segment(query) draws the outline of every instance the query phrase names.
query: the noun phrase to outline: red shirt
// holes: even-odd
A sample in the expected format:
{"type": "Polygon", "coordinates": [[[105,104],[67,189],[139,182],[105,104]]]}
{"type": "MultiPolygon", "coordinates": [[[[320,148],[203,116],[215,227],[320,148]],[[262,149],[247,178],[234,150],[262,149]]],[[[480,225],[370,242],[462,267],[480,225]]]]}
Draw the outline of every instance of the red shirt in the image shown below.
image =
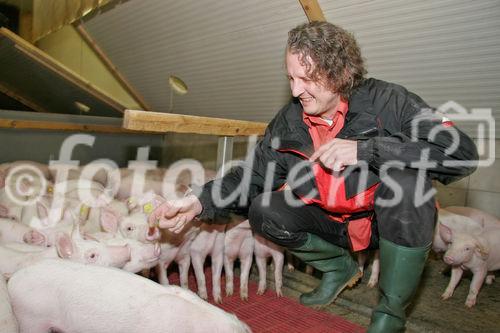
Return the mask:
{"type": "Polygon", "coordinates": [[[315,150],[319,148],[323,144],[327,142],[336,137],[344,125],[346,113],[348,112],[348,102],[341,100],[332,119],[333,123],[329,126],[328,122],[319,116],[314,116],[303,113],[303,119],[306,124],[309,128],[309,132],[313,140],[315,150]]]}
{"type": "MultiPolygon", "coordinates": [[[[344,222],[344,218],[348,217],[353,213],[373,210],[374,197],[374,193],[377,186],[375,185],[351,198],[347,199],[345,191],[344,177],[333,171],[326,169],[319,163],[314,163],[313,168],[320,197],[320,200],[304,200],[306,204],[314,203],[331,213],[331,219],[337,222],[344,222]]],[[[344,126],[345,118],[348,111],[348,103],[345,101],[341,101],[338,106],[330,124],[322,118],[318,116],[314,116],[303,113],[303,119],[309,130],[315,150],[325,143],[330,141],[335,138],[344,126]]],[[[363,218],[349,222],[348,229],[352,249],[355,251],[361,250],[369,246],[371,234],[371,218],[363,218]]]]}

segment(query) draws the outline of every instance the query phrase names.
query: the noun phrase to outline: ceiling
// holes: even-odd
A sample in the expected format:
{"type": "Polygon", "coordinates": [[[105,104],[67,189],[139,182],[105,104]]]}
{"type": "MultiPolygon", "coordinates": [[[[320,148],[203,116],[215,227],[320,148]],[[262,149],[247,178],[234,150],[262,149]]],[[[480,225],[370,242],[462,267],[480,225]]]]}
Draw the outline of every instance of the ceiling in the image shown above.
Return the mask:
{"type": "MultiPolygon", "coordinates": [[[[183,79],[189,87],[189,94],[173,96],[173,113],[261,121],[269,121],[290,96],[283,65],[284,48],[288,30],[307,20],[302,8],[297,0],[207,0],[203,1],[189,0],[129,0],[120,3],[85,20],[84,26],[122,73],[143,96],[155,111],[168,112],[170,108],[170,90],[167,77],[173,74],[183,79]]],[[[383,0],[318,0],[327,20],[340,25],[354,33],[358,40],[367,63],[370,76],[402,84],[422,97],[433,106],[437,107],[448,101],[454,101],[466,108],[492,108],[497,118],[497,131],[500,123],[500,6],[497,0],[468,1],[462,0],[423,0],[419,1],[383,0]]],[[[476,124],[465,124],[469,133],[475,131],[476,124]]]]}

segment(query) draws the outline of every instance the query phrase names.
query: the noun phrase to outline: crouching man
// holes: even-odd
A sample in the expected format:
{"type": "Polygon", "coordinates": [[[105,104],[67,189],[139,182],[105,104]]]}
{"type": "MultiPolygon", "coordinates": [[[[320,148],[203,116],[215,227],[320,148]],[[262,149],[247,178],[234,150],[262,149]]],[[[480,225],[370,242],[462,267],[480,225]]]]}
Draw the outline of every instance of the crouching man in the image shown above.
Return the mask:
{"type": "Polygon", "coordinates": [[[365,77],[366,72],[359,48],[353,36],[341,28],[327,22],[313,22],[298,26],[289,32],[285,60],[293,100],[281,109],[269,125],[263,139],[256,147],[253,155],[244,166],[233,169],[221,179],[210,182],[194,193],[182,199],[165,203],[152,213],[149,221],[174,232],[180,231],[186,223],[196,217],[208,221],[223,221],[228,212],[248,214],[253,231],[286,248],[306,263],[323,272],[322,281],[316,289],[301,296],[301,303],[311,306],[331,304],[345,287],[354,285],[361,275],[350,253],[368,248],[380,248],[381,277],[379,283],[381,298],[372,315],[369,332],[399,332],[404,330],[406,321],[405,310],[417,289],[431,244],[436,215],[431,179],[447,184],[471,173],[478,157],[474,143],[450,122],[437,114],[418,96],[395,84],[365,77]],[[286,182],[288,190],[279,191],[286,182]]]}

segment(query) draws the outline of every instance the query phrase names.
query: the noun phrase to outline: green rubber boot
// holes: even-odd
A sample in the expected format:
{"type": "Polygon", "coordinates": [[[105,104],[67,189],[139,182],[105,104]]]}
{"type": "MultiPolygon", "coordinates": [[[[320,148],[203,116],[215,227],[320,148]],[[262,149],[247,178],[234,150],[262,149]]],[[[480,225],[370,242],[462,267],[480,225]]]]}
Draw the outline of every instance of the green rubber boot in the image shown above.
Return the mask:
{"type": "Polygon", "coordinates": [[[380,297],[379,303],[374,310],[371,317],[371,323],[366,333],[387,333],[404,332],[405,328],[406,318],[405,310],[415,293],[420,281],[421,277],[430,248],[430,245],[425,247],[413,248],[401,246],[384,239],[380,239],[380,277],[379,281],[380,297]]]}
{"type": "Polygon", "coordinates": [[[340,293],[347,287],[353,287],[362,275],[356,263],[352,258],[348,250],[344,249],[326,241],[318,236],[308,233],[308,238],[305,244],[298,248],[289,249],[292,253],[307,264],[324,273],[319,286],[312,291],[301,295],[300,299],[300,303],[307,306],[324,306],[333,302],[340,293]]]}

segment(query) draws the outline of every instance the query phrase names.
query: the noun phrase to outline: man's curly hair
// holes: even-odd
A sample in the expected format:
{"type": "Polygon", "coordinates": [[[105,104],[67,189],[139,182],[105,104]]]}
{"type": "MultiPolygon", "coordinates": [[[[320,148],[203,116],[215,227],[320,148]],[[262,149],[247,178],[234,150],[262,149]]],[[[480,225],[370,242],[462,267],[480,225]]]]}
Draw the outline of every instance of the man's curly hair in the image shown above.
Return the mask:
{"type": "Polygon", "coordinates": [[[366,72],[360,50],[353,35],[345,30],[337,26],[327,22],[309,22],[311,23],[302,24],[291,30],[288,35],[287,47],[287,51],[299,55],[300,62],[306,67],[308,75],[312,80],[322,83],[331,90],[337,93],[346,100],[349,98],[352,92],[363,80],[366,72]],[[311,59],[313,63],[308,60],[311,59]]]}

